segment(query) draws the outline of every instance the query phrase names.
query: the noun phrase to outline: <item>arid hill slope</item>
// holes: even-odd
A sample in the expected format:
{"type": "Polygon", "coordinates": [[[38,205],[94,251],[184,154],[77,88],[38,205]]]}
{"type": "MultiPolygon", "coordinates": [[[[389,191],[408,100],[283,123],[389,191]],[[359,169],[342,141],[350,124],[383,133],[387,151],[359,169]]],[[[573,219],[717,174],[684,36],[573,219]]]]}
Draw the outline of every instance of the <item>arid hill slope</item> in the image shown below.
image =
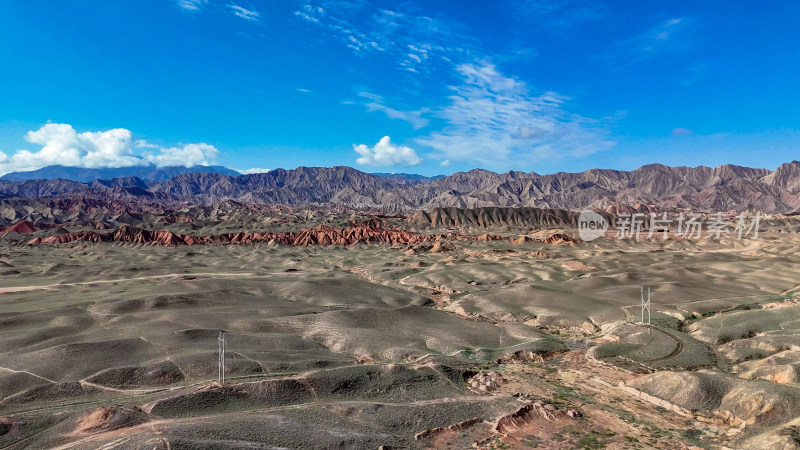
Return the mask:
{"type": "Polygon", "coordinates": [[[0,198],[37,198],[53,196],[78,196],[96,198],[134,199],[148,202],[208,204],[231,200],[255,204],[334,205],[358,209],[380,208],[387,212],[409,212],[440,207],[478,208],[483,207],[531,207],[576,210],[588,208],[603,209],[649,205],[659,209],[671,208],[713,211],[756,210],[768,213],[792,213],[800,210],[800,162],[796,161],[780,166],[776,171],[729,165],[714,167],[671,167],[654,164],[630,171],[592,169],[584,172],[543,175],[513,171],[500,174],[478,169],[416,184],[402,178],[371,175],[348,167],[316,168],[302,167],[292,170],[277,169],[267,173],[233,176],[216,173],[186,173],[162,182],[147,182],[134,177],[80,183],[61,179],[0,182],[0,198]]]}
{"type": "Polygon", "coordinates": [[[409,217],[408,221],[429,224],[434,227],[441,226],[475,226],[482,227],[505,226],[505,225],[538,228],[577,227],[578,223],[579,213],[565,210],[535,208],[525,207],[519,208],[497,207],[488,207],[471,209],[465,208],[447,207],[449,208],[438,208],[428,211],[420,211],[409,217]]]}

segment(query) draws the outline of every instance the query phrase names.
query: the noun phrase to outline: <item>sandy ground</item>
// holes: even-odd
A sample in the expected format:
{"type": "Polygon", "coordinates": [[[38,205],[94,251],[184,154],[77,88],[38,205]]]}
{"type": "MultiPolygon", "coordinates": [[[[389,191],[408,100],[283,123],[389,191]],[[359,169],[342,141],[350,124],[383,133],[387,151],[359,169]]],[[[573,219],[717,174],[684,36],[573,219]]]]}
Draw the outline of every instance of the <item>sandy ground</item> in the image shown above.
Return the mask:
{"type": "Polygon", "coordinates": [[[608,238],[572,246],[530,243],[453,241],[438,253],[379,245],[350,247],[208,246],[171,248],[104,244],[38,247],[2,246],[0,256],[0,448],[117,448],[244,447],[251,444],[295,448],[321,446],[375,448],[379,446],[523,448],[620,448],[755,447],[755,442],[793,443],[791,421],[800,411],[794,399],[800,342],[797,294],[800,267],[795,256],[800,236],[764,233],[758,242],[617,241],[608,238]],[[699,373],[710,376],[697,386],[710,400],[704,404],[659,405],[659,398],[682,403],[665,388],[660,391],[647,382],[655,374],[699,373]],[[751,406],[774,414],[748,412],[737,390],[739,381],[773,387],[774,403],[751,406]],[[226,387],[216,386],[218,330],[227,330],[226,387]],[[652,287],[652,327],[631,324],[640,319],[639,286],[652,287]],[[496,387],[477,391],[469,382],[481,371],[502,374],[496,387]]]}

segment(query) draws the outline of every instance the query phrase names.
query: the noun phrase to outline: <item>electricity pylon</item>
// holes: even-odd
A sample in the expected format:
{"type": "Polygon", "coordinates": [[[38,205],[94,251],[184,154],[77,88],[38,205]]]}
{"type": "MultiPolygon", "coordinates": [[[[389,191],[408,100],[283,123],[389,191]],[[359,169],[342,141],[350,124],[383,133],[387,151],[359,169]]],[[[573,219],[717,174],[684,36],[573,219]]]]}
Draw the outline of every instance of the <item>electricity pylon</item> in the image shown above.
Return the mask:
{"type": "Polygon", "coordinates": [[[224,384],[225,378],[225,332],[220,329],[218,340],[218,380],[220,384],[224,384]]]}
{"type": "Polygon", "coordinates": [[[641,323],[645,323],[644,319],[645,317],[645,309],[647,312],[647,324],[650,324],[651,307],[650,296],[650,288],[648,287],[646,300],[645,301],[644,288],[640,286],[641,302],[641,310],[642,316],[641,323]]]}

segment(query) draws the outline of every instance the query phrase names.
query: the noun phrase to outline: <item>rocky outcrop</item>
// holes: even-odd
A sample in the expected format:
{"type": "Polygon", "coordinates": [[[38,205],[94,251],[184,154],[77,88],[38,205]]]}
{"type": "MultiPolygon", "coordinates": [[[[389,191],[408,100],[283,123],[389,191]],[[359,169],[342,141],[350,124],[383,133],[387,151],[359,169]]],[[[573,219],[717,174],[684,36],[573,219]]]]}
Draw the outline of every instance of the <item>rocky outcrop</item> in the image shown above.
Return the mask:
{"type": "Polygon", "coordinates": [[[563,244],[574,245],[577,241],[570,236],[562,233],[554,233],[546,236],[521,236],[511,240],[512,243],[517,244],[523,244],[529,242],[551,244],[563,244]]]}
{"type": "Polygon", "coordinates": [[[446,427],[440,427],[424,430],[415,434],[414,439],[419,441],[445,432],[459,431],[472,426],[476,424],[480,423],[484,420],[479,417],[474,417],[446,427]]]}
{"type": "Polygon", "coordinates": [[[170,224],[179,223],[191,223],[196,221],[195,218],[184,214],[172,214],[168,214],[159,221],[170,224]]]}
{"type": "Polygon", "coordinates": [[[778,384],[797,383],[798,379],[798,369],[800,369],[800,352],[792,350],[785,350],[762,359],[757,359],[743,362],[735,367],[734,370],[740,377],[747,379],[764,379],[778,384]]]}
{"type": "Polygon", "coordinates": [[[499,372],[492,371],[487,373],[483,372],[479,372],[467,381],[468,388],[474,392],[482,394],[486,394],[496,390],[501,386],[499,385],[505,381],[499,372]]]}
{"type": "Polygon", "coordinates": [[[735,427],[754,426],[773,426],[783,421],[787,417],[796,417],[800,412],[800,399],[794,387],[760,381],[746,380],[723,375],[700,372],[671,372],[665,371],[639,377],[619,387],[643,399],[688,417],[697,412],[735,427]]]}
{"type": "Polygon", "coordinates": [[[141,424],[147,422],[147,414],[137,407],[112,406],[97,409],[79,418],[76,423],[71,435],[82,435],[110,431],[141,424]]]}
{"type": "Polygon", "coordinates": [[[427,224],[433,227],[466,226],[484,227],[515,226],[537,228],[572,227],[577,227],[579,214],[571,211],[524,207],[520,208],[501,207],[467,208],[449,207],[445,208],[435,208],[429,211],[419,211],[408,218],[409,222],[413,222],[427,224]]]}
{"type": "Polygon", "coordinates": [[[20,234],[30,234],[39,230],[28,221],[21,221],[9,227],[4,229],[0,229],[0,237],[6,234],[12,232],[20,234]]]}
{"type": "Polygon", "coordinates": [[[36,237],[27,242],[30,245],[53,244],[62,244],[76,242],[92,242],[94,243],[111,240],[105,238],[107,235],[95,231],[85,230],[84,231],[61,234],[57,234],[45,237],[36,237]]]}
{"type": "MultiPolygon", "coordinates": [[[[382,244],[408,246],[414,245],[417,250],[425,250],[431,253],[438,253],[452,251],[453,247],[443,235],[425,235],[395,228],[386,228],[384,221],[374,218],[363,222],[353,223],[348,227],[337,228],[326,225],[321,225],[311,228],[303,228],[295,232],[241,232],[212,235],[194,235],[177,233],[167,230],[151,230],[129,225],[125,225],[109,231],[84,230],[76,232],[67,232],[61,226],[47,236],[36,236],[26,243],[32,245],[63,244],[78,242],[96,243],[101,242],[114,242],[165,246],[223,244],[262,244],[306,247],[305,246],[321,245],[352,246],[358,244],[382,244]]],[[[524,241],[551,244],[572,244],[576,241],[569,236],[559,233],[554,233],[536,237],[523,237],[524,241]]],[[[457,240],[493,241],[507,239],[500,236],[486,235],[478,237],[451,233],[450,238],[457,240]]],[[[22,230],[24,225],[14,226],[22,230]]],[[[103,228],[97,225],[98,230],[103,228]]]]}
{"type": "Polygon", "coordinates": [[[619,389],[625,392],[648,402],[656,406],[658,406],[675,413],[688,418],[694,418],[692,411],[672,403],[668,401],[654,396],[630,386],[626,385],[621,381],[618,386],[619,389]]]}
{"type": "Polygon", "coordinates": [[[571,245],[576,243],[576,240],[570,236],[562,233],[555,233],[551,235],[543,238],[534,237],[530,239],[535,242],[550,244],[567,244],[571,245]]]}
{"type": "Polygon", "coordinates": [[[499,434],[508,434],[517,430],[523,427],[534,420],[539,419],[543,419],[547,421],[552,421],[556,420],[556,415],[563,414],[558,412],[554,405],[550,404],[546,404],[539,402],[533,402],[522,407],[514,413],[501,417],[497,422],[495,426],[495,431],[499,434]]]}
{"type": "Polygon", "coordinates": [[[243,232],[204,236],[179,234],[166,230],[148,230],[131,226],[120,227],[110,232],[102,232],[87,230],[65,234],[59,234],[31,239],[28,245],[57,244],[76,242],[116,242],[165,246],[214,244],[245,244],[268,243],[292,246],[331,245],[351,246],[357,244],[384,243],[392,245],[404,245],[421,243],[429,241],[429,237],[402,230],[375,228],[367,224],[359,224],[341,229],[323,225],[313,228],[303,228],[299,232],[277,233],[257,233],[243,232]]]}

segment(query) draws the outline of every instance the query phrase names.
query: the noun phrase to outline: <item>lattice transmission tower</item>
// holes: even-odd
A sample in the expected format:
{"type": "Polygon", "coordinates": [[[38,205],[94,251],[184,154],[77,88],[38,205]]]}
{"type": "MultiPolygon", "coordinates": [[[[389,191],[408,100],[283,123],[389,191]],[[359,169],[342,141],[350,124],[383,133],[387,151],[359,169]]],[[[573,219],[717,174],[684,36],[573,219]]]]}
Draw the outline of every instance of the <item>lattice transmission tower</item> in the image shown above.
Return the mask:
{"type": "Polygon", "coordinates": [[[225,332],[220,329],[218,340],[218,380],[220,384],[224,384],[225,380],[225,332]]]}

